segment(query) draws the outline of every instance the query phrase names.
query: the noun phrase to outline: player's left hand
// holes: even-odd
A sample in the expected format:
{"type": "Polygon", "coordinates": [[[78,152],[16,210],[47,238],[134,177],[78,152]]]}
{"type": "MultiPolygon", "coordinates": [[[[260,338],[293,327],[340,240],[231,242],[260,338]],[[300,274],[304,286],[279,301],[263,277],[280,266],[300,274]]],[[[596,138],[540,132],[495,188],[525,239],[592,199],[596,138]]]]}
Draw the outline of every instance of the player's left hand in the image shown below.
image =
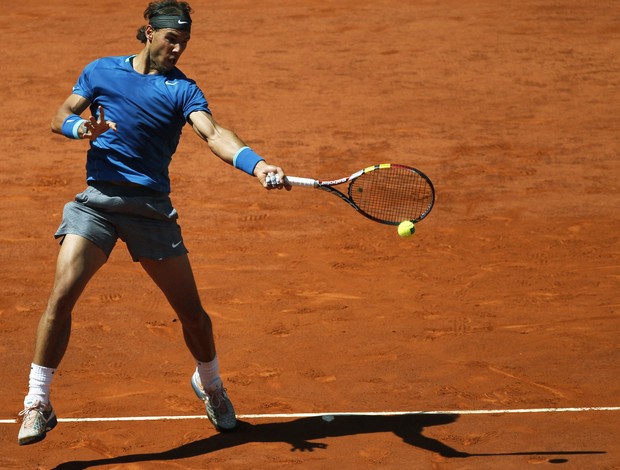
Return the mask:
{"type": "Polygon", "coordinates": [[[267,164],[264,162],[259,162],[254,171],[255,176],[258,178],[264,188],[268,190],[276,189],[280,190],[284,188],[289,191],[293,188],[285,178],[285,174],[282,168],[277,166],[267,164]]]}

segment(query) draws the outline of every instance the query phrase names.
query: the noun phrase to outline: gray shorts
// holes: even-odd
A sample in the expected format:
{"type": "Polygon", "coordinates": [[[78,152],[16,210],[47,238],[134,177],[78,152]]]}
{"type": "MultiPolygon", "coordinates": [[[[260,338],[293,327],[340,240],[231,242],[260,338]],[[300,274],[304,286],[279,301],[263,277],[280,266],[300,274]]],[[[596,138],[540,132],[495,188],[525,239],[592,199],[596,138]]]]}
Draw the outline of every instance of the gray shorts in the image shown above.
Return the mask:
{"type": "Polygon", "coordinates": [[[69,234],[75,234],[90,240],[103,250],[108,258],[118,238],[124,241],[134,261],[144,258],[159,260],[182,255],[188,252],[182,239],[180,226],[176,223],[178,215],[172,204],[168,194],[151,190],[145,187],[124,186],[102,182],[90,182],[88,188],[83,192],[76,195],[75,200],[66,204],[63,211],[63,219],[55,235],[57,239],[69,234]]]}

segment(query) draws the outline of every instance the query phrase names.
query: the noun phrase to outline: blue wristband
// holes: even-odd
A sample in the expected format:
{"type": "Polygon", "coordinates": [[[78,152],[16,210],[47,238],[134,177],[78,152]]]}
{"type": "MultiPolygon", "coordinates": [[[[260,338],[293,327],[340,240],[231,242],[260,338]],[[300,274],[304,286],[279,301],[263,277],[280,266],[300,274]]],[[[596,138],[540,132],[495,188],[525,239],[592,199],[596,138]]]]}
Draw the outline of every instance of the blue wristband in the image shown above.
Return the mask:
{"type": "Polygon", "coordinates": [[[265,160],[253,151],[253,150],[246,146],[238,150],[233,159],[233,163],[234,167],[239,169],[243,171],[252,176],[254,176],[254,170],[256,166],[260,161],[264,161],[265,160]]]}
{"type": "Polygon", "coordinates": [[[86,120],[75,114],[70,114],[65,120],[62,125],[61,130],[63,135],[69,138],[74,139],[81,139],[78,132],[80,127],[86,120]]]}

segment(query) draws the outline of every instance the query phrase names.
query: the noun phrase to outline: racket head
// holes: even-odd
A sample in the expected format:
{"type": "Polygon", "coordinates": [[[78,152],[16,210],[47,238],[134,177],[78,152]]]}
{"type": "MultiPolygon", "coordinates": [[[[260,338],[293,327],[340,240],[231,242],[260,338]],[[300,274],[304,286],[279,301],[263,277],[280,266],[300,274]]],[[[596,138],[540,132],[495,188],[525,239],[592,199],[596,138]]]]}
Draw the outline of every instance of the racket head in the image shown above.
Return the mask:
{"type": "Polygon", "coordinates": [[[363,169],[361,174],[350,181],[348,192],[348,196],[361,214],[377,222],[390,225],[397,225],[406,220],[417,222],[425,218],[432,210],[435,200],[435,190],[430,178],[419,170],[401,164],[380,164],[363,169]]]}

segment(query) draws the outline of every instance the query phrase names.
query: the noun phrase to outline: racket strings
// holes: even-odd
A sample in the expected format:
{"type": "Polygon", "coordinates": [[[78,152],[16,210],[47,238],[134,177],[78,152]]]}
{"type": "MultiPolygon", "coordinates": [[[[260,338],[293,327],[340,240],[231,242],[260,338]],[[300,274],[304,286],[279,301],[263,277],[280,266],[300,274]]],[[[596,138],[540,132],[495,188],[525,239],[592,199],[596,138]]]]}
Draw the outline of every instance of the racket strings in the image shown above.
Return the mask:
{"type": "Polygon", "coordinates": [[[433,205],[434,199],[434,192],[431,184],[423,176],[408,168],[390,167],[377,169],[366,173],[353,181],[349,188],[349,196],[362,211],[372,217],[388,223],[398,223],[404,220],[411,220],[416,221],[424,217],[433,205]]]}

